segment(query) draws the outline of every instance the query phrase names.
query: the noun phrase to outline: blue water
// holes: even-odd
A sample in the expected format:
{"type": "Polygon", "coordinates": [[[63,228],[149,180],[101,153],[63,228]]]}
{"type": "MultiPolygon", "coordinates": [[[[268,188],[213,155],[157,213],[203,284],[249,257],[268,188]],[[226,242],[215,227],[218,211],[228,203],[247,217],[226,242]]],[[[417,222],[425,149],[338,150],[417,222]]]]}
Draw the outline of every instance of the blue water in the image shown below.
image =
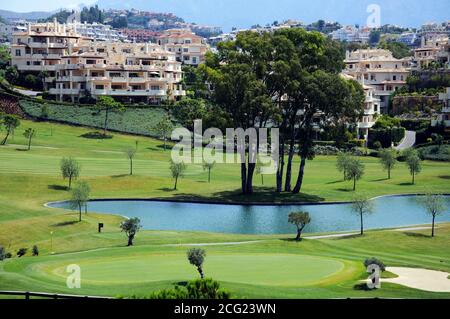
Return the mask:
{"type": "MultiPolygon", "coordinates": [[[[295,211],[306,211],[310,213],[312,221],[306,228],[304,232],[333,232],[358,230],[360,226],[358,216],[353,214],[348,204],[305,205],[279,206],[254,206],[202,204],[148,201],[93,201],[88,204],[88,211],[93,212],[122,215],[130,218],[135,217],[140,218],[144,229],[152,230],[204,231],[209,232],[251,234],[285,234],[295,232],[295,227],[287,222],[289,213],[295,211]]],[[[431,218],[419,203],[416,196],[381,197],[374,200],[374,214],[364,216],[365,229],[387,228],[425,224],[431,224],[431,218]]],[[[447,211],[437,218],[437,222],[450,222],[450,197],[445,197],[447,211]]],[[[49,204],[51,207],[68,209],[70,205],[66,202],[49,204]]]]}

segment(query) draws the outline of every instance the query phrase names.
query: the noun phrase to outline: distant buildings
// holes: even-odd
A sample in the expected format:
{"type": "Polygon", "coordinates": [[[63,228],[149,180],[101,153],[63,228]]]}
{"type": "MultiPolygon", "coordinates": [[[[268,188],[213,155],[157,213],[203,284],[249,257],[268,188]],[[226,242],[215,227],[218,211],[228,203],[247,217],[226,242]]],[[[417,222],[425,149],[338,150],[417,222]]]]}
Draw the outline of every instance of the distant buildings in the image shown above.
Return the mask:
{"type": "Polygon", "coordinates": [[[109,41],[114,42],[121,41],[123,42],[128,40],[128,37],[121,32],[112,28],[110,25],[107,25],[96,23],[89,24],[85,22],[86,23],[73,22],[75,23],[68,23],[66,27],[72,29],[76,33],[81,34],[83,37],[90,38],[96,41],[109,41]]]}
{"type": "Polygon", "coordinates": [[[23,32],[27,29],[25,21],[16,21],[8,24],[0,23],[0,42],[12,42],[13,34],[16,32],[23,32]]]}
{"type": "Polygon", "coordinates": [[[163,32],[157,39],[159,45],[165,48],[169,52],[176,54],[176,60],[183,63],[183,64],[196,66],[203,62],[205,55],[208,50],[208,46],[203,38],[199,37],[189,30],[179,29],[172,29],[163,32]]]}
{"type": "Polygon", "coordinates": [[[405,32],[401,34],[400,34],[398,38],[397,37],[396,42],[402,43],[408,46],[408,47],[412,47],[416,45],[419,40],[419,38],[416,32],[405,32]]]}
{"type": "Polygon", "coordinates": [[[374,87],[374,96],[380,99],[380,111],[383,113],[388,113],[389,99],[390,95],[398,89],[406,85],[406,79],[410,72],[410,59],[395,59],[390,51],[381,49],[367,49],[365,50],[359,50],[352,52],[347,52],[345,62],[346,66],[344,73],[352,76],[359,81],[367,85],[374,87]]]}
{"type": "Polygon", "coordinates": [[[354,26],[346,26],[342,28],[332,32],[330,34],[332,39],[344,42],[355,43],[360,43],[364,44],[369,42],[370,35],[371,29],[366,27],[362,28],[358,28],[354,26]]]}
{"type": "Polygon", "coordinates": [[[159,32],[152,31],[144,29],[120,29],[121,33],[126,36],[128,41],[140,43],[143,43],[156,42],[157,37],[161,35],[160,34],[159,32]]]}
{"type": "Polygon", "coordinates": [[[436,62],[440,68],[445,68],[449,69],[449,59],[450,61],[449,53],[450,55],[449,37],[445,35],[430,35],[432,36],[423,35],[420,48],[415,49],[414,53],[414,57],[415,65],[418,70],[428,69],[432,63],[436,62]]]}

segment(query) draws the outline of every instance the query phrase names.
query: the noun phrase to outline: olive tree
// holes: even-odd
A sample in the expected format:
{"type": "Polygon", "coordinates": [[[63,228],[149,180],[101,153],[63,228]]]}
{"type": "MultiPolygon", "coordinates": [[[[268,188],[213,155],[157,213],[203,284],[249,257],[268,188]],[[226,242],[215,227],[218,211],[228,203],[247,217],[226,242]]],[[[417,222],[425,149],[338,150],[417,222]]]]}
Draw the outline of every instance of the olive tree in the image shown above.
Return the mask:
{"type": "Polygon", "coordinates": [[[336,167],[338,171],[343,173],[344,179],[345,181],[346,179],[346,175],[351,158],[350,154],[345,152],[340,152],[337,157],[337,160],[336,167]]]}
{"type": "Polygon", "coordinates": [[[71,191],[71,197],[70,204],[72,209],[77,209],[79,212],[79,222],[83,221],[82,220],[82,207],[86,207],[87,203],[89,200],[90,191],[90,187],[88,183],[83,181],[77,184],[71,191]]]}
{"type": "Polygon", "coordinates": [[[363,219],[365,215],[368,215],[373,213],[374,212],[374,208],[373,203],[370,199],[364,196],[355,196],[351,205],[351,209],[353,213],[357,214],[360,218],[360,227],[361,231],[360,234],[363,235],[364,233],[364,224],[363,219]]]}
{"type": "Polygon", "coordinates": [[[171,160],[170,163],[170,168],[172,176],[175,179],[174,190],[177,190],[178,179],[183,177],[184,175],[184,173],[187,167],[185,163],[182,162],[178,163],[171,160]]]}
{"type": "Polygon", "coordinates": [[[128,238],[128,242],[127,247],[133,246],[133,241],[137,233],[142,227],[141,222],[139,218],[131,218],[121,223],[120,227],[123,233],[124,232],[125,232],[128,238]]]}
{"type": "Polygon", "coordinates": [[[396,150],[392,149],[384,149],[379,152],[380,162],[384,170],[388,171],[388,179],[391,179],[391,171],[395,166],[397,163],[397,154],[396,150]]]}
{"type": "Polygon", "coordinates": [[[203,165],[203,169],[206,171],[208,171],[208,183],[212,182],[211,181],[211,172],[214,167],[216,163],[215,161],[209,162],[208,161],[204,161],[203,165]]]}
{"type": "Polygon", "coordinates": [[[96,106],[99,112],[100,112],[104,111],[105,113],[103,129],[103,135],[106,137],[110,111],[111,112],[120,112],[124,110],[122,104],[118,102],[113,98],[109,96],[100,96],[97,100],[96,106]]]}
{"type": "Polygon", "coordinates": [[[190,249],[187,253],[187,257],[190,264],[196,267],[201,277],[201,279],[204,279],[203,265],[206,255],[206,254],[205,250],[198,248],[192,248],[194,249],[190,249]]]}
{"type": "Polygon", "coordinates": [[[14,130],[19,126],[20,126],[20,121],[18,117],[14,115],[12,115],[6,114],[8,115],[4,115],[1,119],[1,121],[6,130],[6,134],[0,145],[6,145],[8,139],[11,134],[13,134],[14,130]]]}
{"type": "Polygon", "coordinates": [[[31,144],[32,138],[36,135],[36,131],[34,129],[30,128],[29,128],[23,133],[24,137],[28,139],[28,152],[31,148],[31,144]]]}
{"type": "Polygon", "coordinates": [[[129,147],[124,152],[124,153],[129,160],[130,162],[130,171],[129,175],[132,176],[133,174],[133,160],[136,155],[137,151],[137,148],[129,147]]]}
{"type": "Polygon", "coordinates": [[[307,225],[311,222],[311,218],[308,212],[291,212],[288,218],[288,222],[296,226],[297,228],[297,234],[296,241],[302,241],[301,236],[302,232],[306,226],[307,225]]]}
{"type": "Polygon", "coordinates": [[[437,194],[432,194],[430,193],[420,199],[422,205],[426,210],[428,214],[432,216],[432,237],[436,236],[435,235],[435,225],[436,217],[444,213],[446,208],[444,196],[437,194]]]}
{"type": "Polygon", "coordinates": [[[65,157],[61,160],[60,167],[63,179],[64,179],[68,178],[69,182],[68,188],[70,189],[72,184],[72,180],[78,178],[80,174],[81,170],[81,166],[80,165],[73,157],[65,158],[65,157]]]}
{"type": "Polygon", "coordinates": [[[349,181],[353,180],[353,191],[356,191],[356,182],[361,179],[364,174],[365,167],[364,165],[359,159],[355,158],[351,158],[348,162],[347,168],[346,169],[346,173],[345,180],[349,181]]]}
{"type": "Polygon", "coordinates": [[[166,148],[167,140],[171,133],[173,129],[173,125],[170,119],[169,118],[165,118],[163,119],[157,123],[154,129],[160,138],[163,139],[164,143],[164,150],[166,150],[166,148]]]}
{"type": "Polygon", "coordinates": [[[420,173],[422,170],[421,160],[416,150],[411,150],[406,153],[406,163],[412,177],[412,183],[414,186],[415,182],[415,179],[416,175],[420,173]]]}

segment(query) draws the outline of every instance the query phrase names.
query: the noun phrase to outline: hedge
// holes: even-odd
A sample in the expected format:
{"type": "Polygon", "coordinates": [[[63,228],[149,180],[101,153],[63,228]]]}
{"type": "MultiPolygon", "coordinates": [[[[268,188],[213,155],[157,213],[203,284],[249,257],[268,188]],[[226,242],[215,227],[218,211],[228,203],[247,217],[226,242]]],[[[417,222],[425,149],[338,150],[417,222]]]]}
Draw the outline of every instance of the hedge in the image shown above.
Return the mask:
{"type": "Polygon", "coordinates": [[[379,141],[383,147],[383,148],[387,148],[391,147],[392,143],[397,143],[401,142],[404,138],[406,134],[406,129],[402,127],[393,127],[395,128],[381,129],[371,129],[369,132],[369,147],[373,147],[375,142],[379,141]]]}
{"type": "MultiPolygon", "coordinates": [[[[29,99],[21,99],[19,102],[20,106],[25,113],[30,116],[37,119],[54,121],[84,126],[88,126],[101,129],[103,127],[105,112],[96,110],[94,106],[79,105],[71,104],[46,103],[36,101],[29,99]],[[46,112],[42,111],[45,104],[46,112]],[[45,112],[48,116],[42,116],[45,112]]],[[[127,133],[151,136],[158,136],[154,129],[157,123],[167,116],[167,112],[161,107],[153,107],[126,107],[124,112],[110,112],[109,116],[108,127],[109,130],[127,133]]]]}

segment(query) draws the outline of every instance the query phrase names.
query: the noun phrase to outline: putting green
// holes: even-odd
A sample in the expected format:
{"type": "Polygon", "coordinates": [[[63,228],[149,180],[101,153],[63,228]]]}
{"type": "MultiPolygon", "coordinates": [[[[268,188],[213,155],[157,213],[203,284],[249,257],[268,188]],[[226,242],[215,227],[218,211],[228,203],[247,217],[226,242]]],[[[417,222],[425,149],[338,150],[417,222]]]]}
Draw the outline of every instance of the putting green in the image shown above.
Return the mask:
{"type": "MultiPolygon", "coordinates": [[[[207,277],[211,277],[221,281],[250,284],[282,286],[303,286],[312,285],[332,278],[344,269],[344,263],[338,260],[320,257],[289,254],[212,254],[207,256],[204,268],[207,277]]],[[[153,282],[170,280],[175,282],[189,280],[198,276],[195,268],[187,263],[185,254],[140,254],[129,256],[116,256],[85,258],[80,260],[65,260],[61,262],[38,263],[30,265],[34,273],[40,273],[49,279],[63,282],[67,276],[67,265],[74,264],[80,265],[82,285],[107,285],[136,284],[146,282],[153,282]]]]}

